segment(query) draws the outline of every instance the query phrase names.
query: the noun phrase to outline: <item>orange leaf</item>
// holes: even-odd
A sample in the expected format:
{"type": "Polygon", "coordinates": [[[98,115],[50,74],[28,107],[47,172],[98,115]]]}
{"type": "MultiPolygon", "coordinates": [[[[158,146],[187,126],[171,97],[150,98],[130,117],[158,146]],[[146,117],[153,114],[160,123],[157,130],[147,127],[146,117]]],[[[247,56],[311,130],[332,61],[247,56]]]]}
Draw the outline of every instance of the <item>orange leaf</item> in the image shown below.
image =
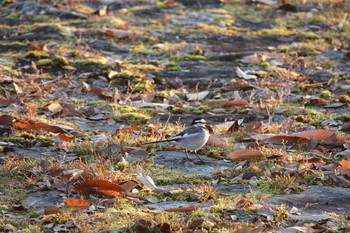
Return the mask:
{"type": "Polygon", "coordinates": [[[48,124],[44,123],[27,123],[15,122],[13,125],[14,128],[24,130],[26,129],[31,130],[46,131],[50,132],[57,133],[61,132],[63,130],[61,128],[56,126],[52,126],[48,124]]]}
{"type": "Polygon", "coordinates": [[[87,180],[82,183],[75,186],[75,188],[81,195],[98,194],[105,194],[109,196],[113,191],[113,196],[116,196],[116,192],[120,193],[125,191],[121,186],[112,182],[105,180],[94,180],[90,179],[92,180],[87,180]]]}
{"type": "Polygon", "coordinates": [[[58,136],[58,138],[62,141],[71,142],[71,140],[66,134],[60,133],[58,136]]]}
{"type": "Polygon", "coordinates": [[[68,198],[64,200],[64,202],[67,206],[72,207],[79,207],[86,208],[90,206],[90,203],[88,201],[80,199],[79,199],[68,198]]]}
{"type": "Polygon", "coordinates": [[[132,126],[130,127],[123,128],[121,129],[117,129],[115,133],[116,135],[119,134],[131,134],[135,131],[140,131],[141,129],[141,127],[139,126],[132,126]]]}
{"type": "Polygon", "coordinates": [[[163,210],[163,211],[168,212],[192,212],[197,210],[197,207],[192,205],[190,206],[182,207],[168,208],[163,210]]]}
{"type": "Polygon", "coordinates": [[[341,164],[342,166],[348,168],[346,169],[350,169],[350,161],[348,160],[341,160],[343,161],[339,162],[340,166],[341,164]]]}
{"type": "Polygon", "coordinates": [[[292,134],[292,136],[295,136],[305,138],[309,140],[314,140],[319,141],[328,139],[334,136],[335,136],[335,132],[331,131],[332,130],[319,129],[317,130],[308,130],[292,134]]]}
{"type": "Polygon", "coordinates": [[[270,143],[276,144],[293,143],[302,143],[307,142],[310,140],[306,138],[301,136],[282,135],[281,135],[276,135],[272,137],[265,140],[265,142],[270,143]]]}
{"type": "Polygon", "coordinates": [[[105,32],[106,35],[112,37],[114,37],[114,32],[112,30],[108,29],[106,29],[105,32]]]}
{"type": "Polygon", "coordinates": [[[226,156],[232,160],[250,160],[257,159],[263,157],[263,155],[261,151],[259,150],[247,149],[243,149],[245,150],[237,150],[230,153],[226,156]]]}

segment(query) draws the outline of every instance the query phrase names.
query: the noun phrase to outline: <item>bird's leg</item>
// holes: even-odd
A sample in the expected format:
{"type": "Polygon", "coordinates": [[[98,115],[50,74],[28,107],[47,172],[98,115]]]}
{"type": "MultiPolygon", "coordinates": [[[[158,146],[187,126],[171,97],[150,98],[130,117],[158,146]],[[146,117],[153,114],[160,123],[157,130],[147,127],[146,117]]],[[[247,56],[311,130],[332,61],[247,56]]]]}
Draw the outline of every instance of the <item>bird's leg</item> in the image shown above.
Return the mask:
{"type": "Polygon", "coordinates": [[[196,149],[194,152],[197,157],[201,162],[201,163],[205,163],[199,156],[197,153],[196,149]]]}
{"type": "Polygon", "coordinates": [[[190,160],[192,160],[190,158],[187,150],[185,150],[187,158],[190,160]]]}

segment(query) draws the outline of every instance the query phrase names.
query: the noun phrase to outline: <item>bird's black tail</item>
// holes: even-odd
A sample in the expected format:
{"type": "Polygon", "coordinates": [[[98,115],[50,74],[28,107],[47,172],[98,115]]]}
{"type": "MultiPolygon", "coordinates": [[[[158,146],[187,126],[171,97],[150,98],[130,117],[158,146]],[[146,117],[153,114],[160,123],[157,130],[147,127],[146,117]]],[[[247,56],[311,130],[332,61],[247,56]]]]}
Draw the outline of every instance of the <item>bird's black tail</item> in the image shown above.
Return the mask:
{"type": "Polygon", "coordinates": [[[168,142],[172,142],[177,140],[175,139],[166,139],[168,140],[163,140],[151,142],[144,143],[141,145],[154,144],[168,142]]]}

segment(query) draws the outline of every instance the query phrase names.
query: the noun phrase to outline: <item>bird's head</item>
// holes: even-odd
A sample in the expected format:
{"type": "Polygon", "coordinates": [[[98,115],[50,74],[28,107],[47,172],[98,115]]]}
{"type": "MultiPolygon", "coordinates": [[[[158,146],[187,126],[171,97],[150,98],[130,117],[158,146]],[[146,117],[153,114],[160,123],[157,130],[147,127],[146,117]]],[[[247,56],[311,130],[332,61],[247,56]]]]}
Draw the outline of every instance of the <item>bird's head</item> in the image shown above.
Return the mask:
{"type": "Polygon", "coordinates": [[[194,119],[191,124],[192,125],[205,125],[207,123],[204,119],[200,118],[196,118],[198,119],[194,119]]]}
{"type": "Polygon", "coordinates": [[[202,126],[207,129],[210,134],[213,134],[214,132],[210,125],[203,119],[201,118],[196,118],[198,119],[194,119],[191,124],[192,125],[198,125],[202,126]]]}

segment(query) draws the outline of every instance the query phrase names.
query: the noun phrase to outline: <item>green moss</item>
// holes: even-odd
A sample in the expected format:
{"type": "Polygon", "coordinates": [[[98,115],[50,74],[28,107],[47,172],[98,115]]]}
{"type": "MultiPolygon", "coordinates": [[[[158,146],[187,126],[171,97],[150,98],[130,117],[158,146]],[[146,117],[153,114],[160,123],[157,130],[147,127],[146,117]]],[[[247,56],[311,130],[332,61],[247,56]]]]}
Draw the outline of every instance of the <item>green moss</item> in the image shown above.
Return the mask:
{"type": "Polygon", "coordinates": [[[165,65],[165,69],[167,70],[174,71],[178,71],[182,69],[182,67],[178,65],[174,62],[172,61],[165,65]]]}
{"type": "Polygon", "coordinates": [[[115,117],[113,118],[118,121],[122,121],[129,125],[144,125],[147,123],[150,118],[151,117],[140,113],[126,113],[115,117]]]}
{"type": "Polygon", "coordinates": [[[345,103],[350,103],[350,96],[348,95],[342,95],[339,97],[339,101],[345,103]]]}
{"type": "Polygon", "coordinates": [[[103,66],[107,65],[107,61],[103,59],[93,58],[85,58],[87,59],[82,59],[76,60],[69,62],[72,64],[76,64],[91,65],[95,64],[96,65],[101,65],[103,66]]]}
{"type": "Polygon", "coordinates": [[[39,136],[38,138],[37,136],[36,146],[43,147],[47,147],[54,146],[55,144],[55,143],[52,139],[43,137],[44,136],[39,136]]]}
{"type": "Polygon", "coordinates": [[[41,59],[35,62],[35,63],[38,68],[44,67],[51,66],[54,64],[52,60],[53,59],[41,59]]]}
{"type": "Polygon", "coordinates": [[[185,112],[185,109],[181,107],[174,107],[171,111],[173,112],[171,113],[177,114],[181,114],[185,112]]]}
{"type": "Polygon", "coordinates": [[[51,19],[51,17],[47,15],[36,15],[32,18],[30,19],[34,22],[49,22],[51,19]]]}
{"type": "MultiPolygon", "coordinates": [[[[22,14],[22,13],[17,11],[13,11],[5,17],[3,18],[8,19],[16,19],[16,20],[20,18],[22,14]]],[[[11,3],[13,3],[12,0],[11,3]]],[[[3,4],[5,4],[4,2],[3,4]]]]}
{"type": "Polygon", "coordinates": [[[43,51],[31,51],[27,52],[24,56],[25,58],[29,58],[42,59],[49,58],[50,56],[47,52],[43,51]]]}
{"type": "Polygon", "coordinates": [[[211,108],[205,105],[202,105],[197,108],[191,107],[189,109],[191,113],[197,115],[201,115],[211,111],[211,108]]]}
{"type": "Polygon", "coordinates": [[[69,62],[65,57],[57,55],[55,55],[52,61],[53,61],[54,64],[60,66],[68,65],[69,63],[69,62]]]}
{"type": "Polygon", "coordinates": [[[328,90],[325,90],[321,92],[320,95],[321,97],[326,98],[331,98],[332,97],[332,93],[328,90]]]}
{"type": "Polygon", "coordinates": [[[147,167],[148,172],[150,172],[153,179],[157,186],[158,185],[163,185],[180,184],[184,183],[195,184],[204,184],[207,179],[206,177],[200,175],[188,174],[184,174],[171,169],[155,167],[156,166],[149,166],[151,167],[147,167]]]}
{"type": "Polygon", "coordinates": [[[83,53],[82,52],[78,50],[75,50],[71,52],[71,56],[74,57],[79,57],[83,55],[83,53]]]}

